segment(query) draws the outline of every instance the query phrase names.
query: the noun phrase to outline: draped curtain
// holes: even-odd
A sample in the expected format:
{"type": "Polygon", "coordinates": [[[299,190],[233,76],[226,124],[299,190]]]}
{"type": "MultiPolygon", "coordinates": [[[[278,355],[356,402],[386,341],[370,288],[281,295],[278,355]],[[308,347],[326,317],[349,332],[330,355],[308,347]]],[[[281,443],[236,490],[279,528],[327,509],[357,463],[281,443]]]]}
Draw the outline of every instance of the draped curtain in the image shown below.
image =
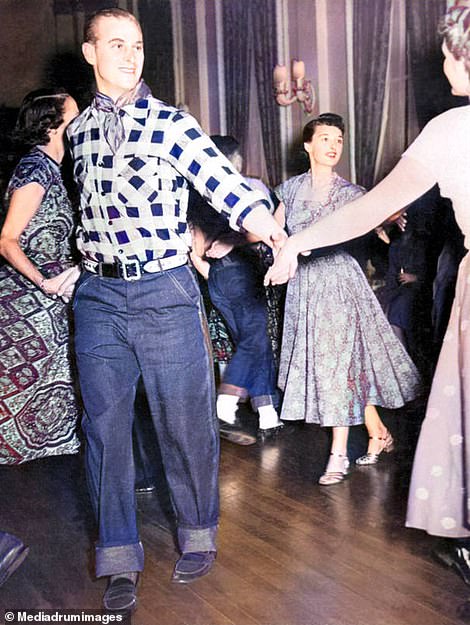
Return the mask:
{"type": "Polygon", "coordinates": [[[374,173],[382,120],[387,64],[388,60],[391,6],[391,0],[353,0],[353,48],[354,70],[354,96],[355,134],[356,138],[355,153],[357,182],[367,188],[371,188],[374,183],[374,173]]]}
{"type": "Polygon", "coordinates": [[[252,51],[252,39],[250,23],[250,3],[237,0],[223,0],[223,25],[226,108],[227,132],[243,144],[247,138],[249,104],[250,100],[250,82],[252,51]]]}
{"type": "Polygon", "coordinates": [[[255,74],[263,144],[270,186],[280,182],[282,174],[279,111],[272,94],[272,70],[277,61],[276,8],[276,0],[252,0],[248,2],[237,0],[224,0],[223,5],[224,55],[227,131],[243,144],[250,140],[248,133],[250,101],[250,83],[252,68],[255,74]]]}
{"type": "Polygon", "coordinates": [[[273,96],[272,71],[277,62],[276,4],[276,0],[251,0],[250,5],[252,17],[254,64],[256,82],[258,89],[258,101],[260,109],[260,116],[264,150],[269,181],[272,186],[281,182],[282,170],[279,108],[273,96]]]}
{"type": "Polygon", "coordinates": [[[170,104],[175,105],[175,80],[173,64],[173,35],[171,26],[171,0],[138,0],[139,17],[142,29],[145,47],[145,60],[143,77],[156,97],[170,104]]]}
{"type": "Polygon", "coordinates": [[[424,10],[422,0],[407,0],[406,6],[407,14],[408,46],[411,81],[419,129],[423,127],[430,119],[444,111],[460,103],[460,99],[451,95],[448,82],[442,70],[443,56],[441,49],[441,39],[438,33],[439,22],[446,10],[446,0],[426,0],[426,6],[424,10]]]}

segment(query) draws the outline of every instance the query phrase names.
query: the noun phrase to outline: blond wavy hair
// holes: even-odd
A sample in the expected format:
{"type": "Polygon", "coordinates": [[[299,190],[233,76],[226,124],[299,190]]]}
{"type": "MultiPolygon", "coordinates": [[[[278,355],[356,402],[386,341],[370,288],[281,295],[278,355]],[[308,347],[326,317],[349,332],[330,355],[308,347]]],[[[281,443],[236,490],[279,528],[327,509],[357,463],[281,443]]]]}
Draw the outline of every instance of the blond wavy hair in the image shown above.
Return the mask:
{"type": "Polygon", "coordinates": [[[440,32],[448,49],[456,60],[464,60],[466,68],[470,78],[470,7],[466,4],[464,5],[456,5],[449,8],[441,21],[440,32]]]}

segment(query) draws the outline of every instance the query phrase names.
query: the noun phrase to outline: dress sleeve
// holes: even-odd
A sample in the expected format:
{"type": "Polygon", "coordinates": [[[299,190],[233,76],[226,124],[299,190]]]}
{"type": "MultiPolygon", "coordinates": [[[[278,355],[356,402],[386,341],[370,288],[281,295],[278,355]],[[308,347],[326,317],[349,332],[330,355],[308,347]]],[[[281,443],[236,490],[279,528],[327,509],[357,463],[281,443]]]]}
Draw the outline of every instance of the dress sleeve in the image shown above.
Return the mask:
{"type": "Polygon", "coordinates": [[[26,157],[20,161],[14,172],[9,184],[9,190],[11,192],[29,184],[34,182],[42,186],[46,190],[48,189],[51,183],[51,175],[49,171],[40,160],[32,157],[26,157]]]}
{"type": "Polygon", "coordinates": [[[273,192],[275,196],[280,202],[284,202],[284,204],[286,199],[285,196],[285,183],[283,183],[274,188],[273,192]]]}

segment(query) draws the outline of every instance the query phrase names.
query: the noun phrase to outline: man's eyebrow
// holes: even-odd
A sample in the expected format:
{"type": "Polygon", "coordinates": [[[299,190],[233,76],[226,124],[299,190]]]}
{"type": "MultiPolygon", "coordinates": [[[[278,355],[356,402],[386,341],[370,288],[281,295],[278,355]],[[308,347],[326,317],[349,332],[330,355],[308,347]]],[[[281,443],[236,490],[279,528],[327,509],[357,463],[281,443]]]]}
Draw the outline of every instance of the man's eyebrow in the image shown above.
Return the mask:
{"type": "MultiPolygon", "coordinates": [[[[112,43],[117,42],[124,43],[125,40],[122,38],[116,37],[108,41],[108,43],[112,43]]],[[[135,44],[143,44],[143,40],[139,40],[134,43],[135,44]]]]}

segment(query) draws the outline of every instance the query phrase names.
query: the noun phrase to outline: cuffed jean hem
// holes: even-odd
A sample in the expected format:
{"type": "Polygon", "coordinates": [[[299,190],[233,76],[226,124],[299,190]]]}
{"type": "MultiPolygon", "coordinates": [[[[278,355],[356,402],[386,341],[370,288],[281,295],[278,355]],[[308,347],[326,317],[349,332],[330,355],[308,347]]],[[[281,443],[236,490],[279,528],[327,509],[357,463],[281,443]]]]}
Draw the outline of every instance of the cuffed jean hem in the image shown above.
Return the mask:
{"type": "Polygon", "coordinates": [[[232,384],[224,382],[221,382],[219,386],[217,394],[220,395],[220,394],[236,396],[242,399],[248,399],[248,392],[245,388],[232,384]]]}
{"type": "Polygon", "coordinates": [[[217,525],[212,527],[202,529],[184,528],[179,527],[177,531],[178,535],[178,542],[181,553],[186,553],[202,551],[216,551],[216,536],[218,527],[217,525]]]}
{"type": "Polygon", "coordinates": [[[274,399],[273,395],[262,395],[251,398],[251,405],[254,411],[261,407],[266,406],[274,405],[274,399]]]}
{"type": "Polygon", "coordinates": [[[142,571],[144,567],[144,553],[142,543],[141,542],[133,544],[108,547],[96,547],[96,576],[99,577],[114,575],[125,572],[136,571],[142,571]]]}

